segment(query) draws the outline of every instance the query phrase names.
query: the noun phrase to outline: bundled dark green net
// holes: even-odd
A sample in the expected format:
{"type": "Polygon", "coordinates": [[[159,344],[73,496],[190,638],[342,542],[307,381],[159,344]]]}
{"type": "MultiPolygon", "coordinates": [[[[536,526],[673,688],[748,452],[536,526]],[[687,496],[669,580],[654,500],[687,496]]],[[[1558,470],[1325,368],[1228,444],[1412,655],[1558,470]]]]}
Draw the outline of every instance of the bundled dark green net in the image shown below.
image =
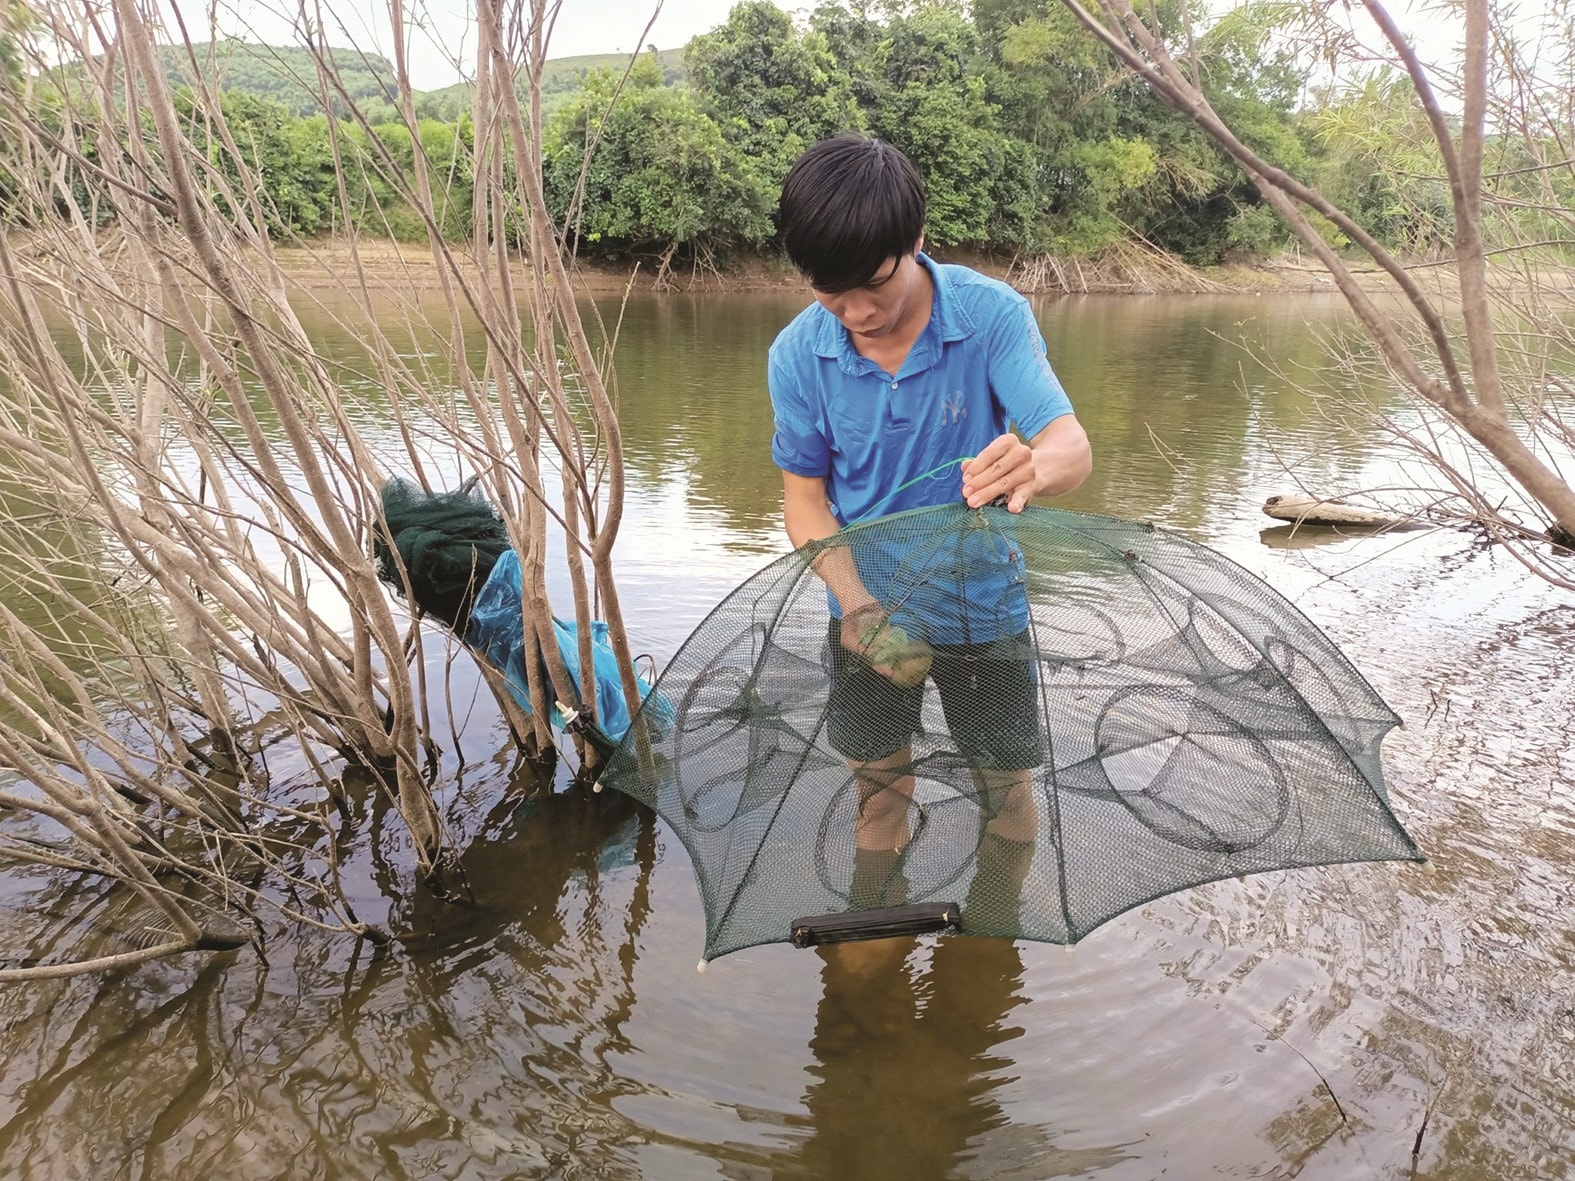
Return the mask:
{"type": "Polygon", "coordinates": [[[450,625],[456,633],[464,636],[475,595],[510,544],[504,524],[494,507],[480,494],[470,489],[429,493],[410,481],[396,477],[387,481],[381,491],[381,505],[387,533],[375,533],[373,549],[380,579],[403,594],[407,578],[414,606],[450,625]]]}
{"type": "Polygon", "coordinates": [[[677,715],[663,733],[640,741],[638,724],[617,750],[601,781],[656,808],[691,853],[707,917],[706,957],[791,937],[801,917],[958,901],[962,932],[1071,943],[1122,911],[1188,886],[1247,872],[1422,855],[1389,809],[1378,755],[1381,739],[1399,720],[1331,642],[1270,587],[1208,548],[1148,525],[1045,508],[970,510],[960,505],[915,511],[856,526],[769,565],[721,603],[676,654],[654,690],[677,715]],[[825,581],[850,562],[877,603],[844,626],[833,617],[825,581]],[[873,810],[885,817],[886,848],[858,829],[873,810]]]}

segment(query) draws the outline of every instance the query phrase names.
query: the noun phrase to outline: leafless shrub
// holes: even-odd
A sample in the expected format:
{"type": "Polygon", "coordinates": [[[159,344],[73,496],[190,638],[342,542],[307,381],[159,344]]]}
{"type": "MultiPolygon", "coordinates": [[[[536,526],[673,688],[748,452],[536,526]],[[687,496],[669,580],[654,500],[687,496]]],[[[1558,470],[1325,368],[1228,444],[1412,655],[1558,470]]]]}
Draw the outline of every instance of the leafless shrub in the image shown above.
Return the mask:
{"type": "Polygon", "coordinates": [[[1285,35],[1299,34],[1336,66],[1383,66],[1406,80],[1425,117],[1427,139],[1412,145],[1419,168],[1433,160],[1453,218],[1448,266],[1409,267],[1324,195],[1253,152],[1224,122],[1157,32],[1126,0],[1101,0],[1096,7],[1063,0],[1069,11],[1153,89],[1210,135],[1245,170],[1269,204],[1331,276],[1368,336],[1368,351],[1344,353],[1342,362],[1414,395],[1417,413],[1396,432],[1405,446],[1428,459],[1458,513],[1468,516],[1541,578],[1575,590],[1568,552],[1575,547],[1575,491],[1568,472],[1574,462],[1567,390],[1575,343],[1571,338],[1570,202],[1564,197],[1575,161],[1568,139],[1572,45],[1568,28],[1548,27],[1540,60],[1529,57],[1509,15],[1483,0],[1465,0],[1462,56],[1444,67],[1425,65],[1383,6],[1372,0],[1362,6],[1379,34],[1371,46],[1338,20],[1343,12],[1322,6],[1285,10],[1285,35]],[[1359,276],[1352,250],[1364,255],[1396,300],[1359,276]],[[1535,201],[1524,196],[1528,177],[1543,191],[1535,201]]]}
{"type": "MultiPolygon", "coordinates": [[[[380,585],[371,553],[383,480],[398,472],[429,484],[462,472],[499,507],[522,559],[532,715],[502,697],[521,742],[536,753],[550,746],[549,703],[562,700],[595,714],[593,673],[580,699],[557,650],[546,586],[549,518],[559,523],[584,646],[592,611],[609,622],[626,696],[638,701],[610,558],[623,510],[622,456],[606,368],[578,314],[572,272],[541,202],[539,87],[550,13],[544,0],[481,4],[477,13],[474,237],[463,251],[438,232],[443,196],[424,157],[402,56],[394,64],[418,166],[404,171],[362,118],[365,140],[352,147],[331,119],[342,226],[353,227],[347,176],[375,169],[424,220],[445,313],[437,330],[368,273],[353,229],[340,289],[363,314],[346,320],[367,360],[362,377],[395,412],[401,443],[392,451],[368,437],[343,374],[316,352],[297,312],[253,162],[231,134],[215,91],[203,84],[179,107],[155,54],[158,39],[184,40],[184,22],[163,31],[131,0],[98,9],[43,2],[19,44],[35,75],[56,60],[88,63],[60,110],[32,103],[26,69],[0,86],[10,231],[0,238],[0,440],[0,498],[36,513],[38,544],[10,577],[29,607],[0,612],[0,859],[104,874],[137,893],[159,935],[128,953],[0,969],[0,981],[99,969],[175,952],[238,946],[261,911],[365,932],[339,887],[326,804],[284,798],[270,769],[286,759],[326,787],[352,767],[392,801],[410,834],[421,876],[441,879],[449,840],[431,789],[437,756],[413,621],[380,585]],[[417,322],[449,343],[442,358],[408,356],[399,329],[417,322]],[[522,78],[532,101],[514,101],[522,78]]],[[[319,93],[352,107],[305,13],[302,38],[315,55],[319,93]]],[[[402,7],[391,6],[392,42],[403,44],[402,7]]]]}

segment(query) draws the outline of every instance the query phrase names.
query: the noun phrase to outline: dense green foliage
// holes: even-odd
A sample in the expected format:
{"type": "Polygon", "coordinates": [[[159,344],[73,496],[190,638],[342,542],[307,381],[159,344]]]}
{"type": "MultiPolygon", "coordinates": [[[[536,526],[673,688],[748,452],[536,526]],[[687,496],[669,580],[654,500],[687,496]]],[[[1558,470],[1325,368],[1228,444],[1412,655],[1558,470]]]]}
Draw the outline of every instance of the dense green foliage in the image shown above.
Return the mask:
{"type": "MultiPolygon", "coordinates": [[[[809,144],[845,128],[882,136],[910,153],[927,179],[930,205],[927,240],[937,246],[1080,257],[1140,238],[1198,264],[1274,250],[1285,232],[1232,162],[1192,123],[1163,104],[1078,25],[1057,0],[935,0],[878,7],[830,0],[796,19],[768,0],[741,0],[724,23],[679,51],[553,61],[543,79],[547,200],[580,249],[610,257],[707,257],[737,249],[769,249],[777,191],[790,162],[809,144]]],[[[306,52],[224,43],[165,55],[172,79],[187,85],[195,62],[222,88],[222,107],[245,167],[218,144],[209,145],[218,176],[231,182],[237,202],[259,200],[274,228],[306,235],[339,229],[345,219],[335,178],[335,149],[346,165],[351,221],[374,232],[421,240],[429,229],[410,201],[419,158],[438,201],[437,230],[455,241],[471,233],[469,91],[464,85],[414,96],[414,133],[393,100],[388,63],[335,51],[341,93],[321,101],[316,67],[306,52]]],[[[1382,240],[1406,249],[1429,249],[1445,227],[1446,194],[1415,177],[1438,174],[1405,83],[1382,77],[1308,102],[1307,69],[1274,35],[1284,7],[1255,0],[1186,35],[1174,0],[1160,0],[1148,11],[1177,57],[1191,62],[1205,92],[1242,140],[1295,175],[1316,181],[1382,240]]],[[[0,35],[0,69],[7,68],[7,40],[0,35]]]]}
{"type": "MultiPolygon", "coordinates": [[[[711,120],[738,159],[729,174],[752,178],[759,191],[752,201],[731,178],[725,201],[682,184],[663,193],[636,180],[588,186],[580,215],[598,247],[612,252],[646,249],[657,241],[763,244],[770,235],[744,211],[773,204],[782,176],[800,150],[818,139],[848,127],[881,136],[907,151],[925,175],[929,192],[928,241],[939,246],[969,246],[1036,253],[1091,254],[1138,235],[1198,263],[1216,262],[1229,251],[1257,252],[1276,246],[1282,232],[1233,164],[1199,131],[1129,75],[1052,0],[980,0],[968,7],[946,2],[873,7],[826,2],[798,21],[767,0],[742,0],[719,28],[692,41],[686,54],[689,134],[697,117],[711,120]],[[717,212],[711,224],[652,238],[649,206],[674,200],[696,208],[706,199],[717,212]]],[[[1290,54],[1273,48],[1271,9],[1243,8],[1228,14],[1196,39],[1204,87],[1252,145],[1295,173],[1310,170],[1294,106],[1305,79],[1290,54]]],[[[658,153],[670,131],[666,121],[632,116],[655,101],[643,87],[630,87],[608,117],[608,130],[627,159],[658,153]]],[[[606,110],[611,91],[605,82],[585,87],[583,103],[553,123],[550,140],[560,154],[581,151],[587,118],[606,110]]],[[[1180,27],[1173,1],[1158,11],[1162,29],[1176,34],[1180,27]]],[[[708,184],[707,174],[690,172],[695,185],[708,184]]]]}
{"type": "MultiPolygon", "coordinates": [[[[256,195],[264,206],[266,219],[272,228],[312,233],[330,228],[336,197],[335,175],[326,118],[319,115],[296,119],[279,101],[237,90],[223,92],[219,102],[228,130],[249,170],[266,181],[256,195]]],[[[254,191],[241,175],[239,161],[210,137],[209,122],[194,111],[190,90],[177,91],[177,107],[187,119],[188,133],[195,145],[205,149],[218,174],[228,182],[222,199],[240,204],[254,191]]]]}
{"type": "Polygon", "coordinates": [[[619,94],[612,73],[601,71],[590,76],[575,98],[554,121],[544,165],[548,199],[583,244],[614,244],[619,250],[679,248],[764,240],[772,233],[766,196],[751,159],[733,149],[715,122],[703,113],[688,90],[663,85],[661,71],[650,55],[644,55],[619,94]],[[583,164],[593,140],[597,142],[588,167],[583,164]]]}
{"type": "Polygon", "coordinates": [[[14,84],[21,77],[21,64],[17,41],[27,14],[21,4],[0,0],[0,86],[14,84]]]}

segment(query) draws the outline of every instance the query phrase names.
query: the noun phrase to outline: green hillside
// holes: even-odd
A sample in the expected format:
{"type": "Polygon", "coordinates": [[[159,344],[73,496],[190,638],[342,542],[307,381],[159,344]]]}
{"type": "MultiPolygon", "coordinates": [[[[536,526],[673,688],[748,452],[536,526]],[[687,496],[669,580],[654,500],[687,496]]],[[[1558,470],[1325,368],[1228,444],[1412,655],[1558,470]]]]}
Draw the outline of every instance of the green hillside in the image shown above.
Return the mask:
{"type": "MultiPolygon", "coordinates": [[[[159,51],[172,83],[190,86],[196,77],[205,76],[221,90],[243,92],[275,100],[297,116],[320,112],[316,64],[307,50],[296,47],[270,47],[233,39],[191,46],[162,46],[159,51]]],[[[329,53],[343,88],[373,124],[396,119],[393,65],[381,56],[344,49],[330,49],[329,53]]],[[[630,62],[628,54],[598,54],[550,59],[546,64],[543,82],[544,105],[549,113],[564,103],[588,74],[598,70],[624,71],[630,62]]],[[[471,83],[462,83],[414,95],[420,116],[451,121],[470,106],[471,83]]],[[[683,48],[660,51],[655,55],[668,85],[684,79],[683,48]]],[[[82,77],[80,65],[63,67],[57,75],[63,84],[70,87],[82,77]]],[[[342,112],[343,98],[331,93],[329,107],[342,112]]]]}
{"type": "MultiPolygon", "coordinates": [[[[310,53],[303,48],[262,46],[231,39],[190,46],[162,46],[158,50],[170,80],[177,86],[190,85],[201,75],[221,90],[245,92],[275,100],[297,116],[319,112],[317,67],[310,53]]],[[[393,93],[393,67],[381,56],[342,49],[330,49],[328,55],[344,89],[358,105],[384,100],[393,93]]],[[[55,76],[64,87],[73,88],[82,78],[82,65],[62,66],[55,76]]],[[[340,96],[331,93],[330,105],[337,110],[343,105],[340,96]]]]}
{"type": "MultiPolygon", "coordinates": [[[[310,53],[303,48],[262,46],[229,40],[193,47],[197,70],[214,80],[222,89],[243,91],[275,99],[299,115],[320,110],[317,66],[310,53]]],[[[391,63],[381,56],[344,49],[328,49],[328,55],[341,86],[358,103],[394,93],[394,72],[391,63]]],[[[184,47],[163,47],[160,52],[174,82],[190,82],[195,71],[184,47]]],[[[331,97],[334,106],[341,100],[331,97]]]]}
{"type": "MultiPolygon", "coordinates": [[[[581,55],[550,59],[544,65],[542,85],[544,111],[550,113],[567,99],[590,73],[600,70],[609,70],[619,75],[629,66],[630,54],[610,54],[581,55]]],[[[451,118],[470,105],[471,83],[460,83],[452,86],[423,93],[417,104],[425,110],[430,110],[434,117],[451,118]]],[[[656,51],[656,59],[662,70],[665,84],[672,85],[685,80],[684,49],[680,48],[656,51]]]]}

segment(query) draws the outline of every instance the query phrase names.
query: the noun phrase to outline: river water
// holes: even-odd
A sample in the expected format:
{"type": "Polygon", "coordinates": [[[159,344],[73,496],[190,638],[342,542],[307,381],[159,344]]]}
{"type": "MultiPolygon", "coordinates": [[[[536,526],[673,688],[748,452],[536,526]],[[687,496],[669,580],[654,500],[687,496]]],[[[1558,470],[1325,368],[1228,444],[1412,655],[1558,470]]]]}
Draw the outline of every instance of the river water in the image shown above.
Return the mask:
{"type": "MultiPolygon", "coordinates": [[[[58,984],[0,987],[0,1177],[63,1178],[1132,1178],[1220,1176],[1562,1178],[1575,1170],[1575,603],[1525,576],[1511,558],[1450,529],[1352,540],[1277,525],[1259,512],[1265,497],[1298,487],[1334,494],[1406,480],[1374,429],[1340,429],[1284,375],[1329,393],[1342,387],[1321,361],[1347,317],[1333,297],[1062,298],[1038,305],[1054,361],[1095,444],[1097,472],[1068,506],[1157,522],[1215,547],[1271,583],[1336,640],[1406,722],[1383,747],[1395,811],[1433,861],[1272,873],[1168,896],[1107,924],[1073,949],[960,938],[906,942],[857,965],[780,945],[734,953],[696,974],[704,922],[688,857],[669,832],[626,802],[528,783],[506,753],[496,713],[461,660],[452,675],[460,728],[442,801],[477,902],[466,910],[391,887],[379,858],[352,850],[344,869],[358,908],[396,933],[385,949],[296,928],[272,930],[264,948],[58,984]]],[[[763,375],[766,345],[802,302],[779,295],[636,296],[623,318],[618,375],[631,493],[617,564],[633,643],[661,663],[724,593],[784,550],[763,375]]],[[[0,890],[6,944],[47,956],[116,912],[114,894],[77,878],[7,875],[0,890]]],[[[352,347],[327,314],[309,323],[325,355],[352,347]]]]}

